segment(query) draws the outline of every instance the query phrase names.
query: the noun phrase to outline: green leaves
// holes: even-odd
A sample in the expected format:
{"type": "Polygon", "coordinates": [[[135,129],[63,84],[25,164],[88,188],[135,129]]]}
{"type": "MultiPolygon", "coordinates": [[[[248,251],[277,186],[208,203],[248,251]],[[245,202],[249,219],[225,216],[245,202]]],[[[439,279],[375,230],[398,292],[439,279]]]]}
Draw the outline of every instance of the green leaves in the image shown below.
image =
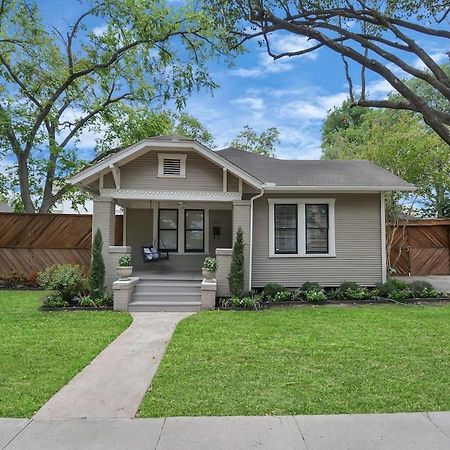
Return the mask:
{"type": "Polygon", "coordinates": [[[258,135],[250,126],[246,125],[243,129],[230,144],[230,146],[254,153],[266,156],[275,156],[276,151],[275,146],[280,143],[279,138],[279,130],[274,127],[269,128],[258,135]]]}

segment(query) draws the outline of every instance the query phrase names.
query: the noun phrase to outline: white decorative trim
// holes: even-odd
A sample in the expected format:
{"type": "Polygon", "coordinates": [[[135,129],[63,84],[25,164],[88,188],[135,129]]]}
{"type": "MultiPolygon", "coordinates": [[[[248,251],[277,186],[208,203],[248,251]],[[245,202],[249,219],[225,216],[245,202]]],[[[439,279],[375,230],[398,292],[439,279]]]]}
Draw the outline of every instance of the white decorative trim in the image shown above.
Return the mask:
{"type": "Polygon", "coordinates": [[[162,178],[186,178],[186,164],[187,154],[167,153],[158,153],[158,170],[157,177],[162,178]],[[176,159],[180,160],[180,174],[164,174],[164,159],[176,159]]]}
{"type": "Polygon", "coordinates": [[[330,186],[323,185],[317,186],[277,186],[272,183],[264,184],[265,191],[268,192],[322,192],[337,193],[341,192],[364,193],[377,193],[387,191],[403,191],[408,192],[418,190],[415,186],[408,187],[402,186],[330,186]]]}
{"type": "Polygon", "coordinates": [[[386,236],[385,213],[385,194],[381,192],[380,199],[380,221],[381,231],[380,229],[381,235],[381,248],[382,280],[383,284],[387,279],[387,265],[386,242],[386,236]]]}
{"type": "Polygon", "coordinates": [[[240,193],[232,192],[191,191],[152,191],[144,190],[122,189],[111,189],[102,189],[100,193],[101,197],[108,197],[118,199],[152,200],[171,201],[222,201],[227,202],[240,200],[242,196],[240,193]]]}
{"type": "Polygon", "coordinates": [[[335,198],[303,198],[299,199],[293,198],[268,198],[269,208],[269,258],[328,258],[336,256],[335,227],[335,198]],[[296,254],[279,254],[275,253],[274,224],[274,204],[295,204],[298,206],[297,211],[298,217],[297,238],[298,246],[296,254]],[[329,252],[325,254],[310,254],[306,253],[306,238],[305,215],[305,204],[328,204],[328,210],[329,218],[328,238],[329,252]]]}
{"type": "Polygon", "coordinates": [[[219,166],[227,168],[233,175],[241,178],[253,187],[260,188],[263,183],[255,177],[249,174],[214,151],[196,142],[186,142],[166,140],[153,140],[150,138],[141,141],[108,157],[92,166],[86,168],[71,177],[68,181],[71,185],[82,184],[86,184],[98,177],[100,172],[108,168],[110,164],[116,164],[120,163],[121,166],[153,149],[158,151],[163,149],[170,150],[193,150],[212,162],[219,166]]]}

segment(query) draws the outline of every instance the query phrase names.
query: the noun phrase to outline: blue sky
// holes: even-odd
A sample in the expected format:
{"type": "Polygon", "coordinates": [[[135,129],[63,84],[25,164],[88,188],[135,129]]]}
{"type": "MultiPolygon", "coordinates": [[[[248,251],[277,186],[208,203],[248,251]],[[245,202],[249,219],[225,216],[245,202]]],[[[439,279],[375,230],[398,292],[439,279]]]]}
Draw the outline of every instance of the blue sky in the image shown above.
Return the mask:
{"type": "MultiPolygon", "coordinates": [[[[209,65],[212,78],[221,86],[212,94],[207,91],[195,92],[188,101],[186,110],[199,119],[214,134],[218,148],[226,146],[246,124],[260,132],[270,127],[277,127],[280,131],[281,142],[277,150],[277,157],[292,159],[320,159],[321,126],[329,110],[340,105],[347,95],[347,86],[341,58],[329,50],[322,49],[304,56],[274,61],[254,42],[248,45],[249,52],[238,57],[235,61],[235,66],[229,69],[223,61],[212,61],[209,65]]],[[[80,12],[86,10],[75,0],[40,0],[40,5],[46,18],[55,25],[62,24],[64,20],[72,22],[80,12]]],[[[286,51],[309,45],[304,38],[291,35],[280,35],[274,37],[272,44],[275,50],[286,51]]],[[[372,97],[384,97],[391,89],[387,82],[368,72],[368,90],[372,97]]],[[[81,147],[85,150],[92,149],[96,136],[91,133],[86,133],[82,136],[81,147]]],[[[436,59],[442,62],[445,55],[432,40],[424,44],[435,53],[436,59]]]]}

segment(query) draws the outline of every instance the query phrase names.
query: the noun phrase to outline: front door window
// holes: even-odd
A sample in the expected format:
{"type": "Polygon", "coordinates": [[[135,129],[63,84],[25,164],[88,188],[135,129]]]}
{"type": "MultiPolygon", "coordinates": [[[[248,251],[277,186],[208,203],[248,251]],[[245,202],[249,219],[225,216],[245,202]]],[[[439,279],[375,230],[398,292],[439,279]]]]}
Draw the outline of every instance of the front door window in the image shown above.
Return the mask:
{"type": "Polygon", "coordinates": [[[195,210],[191,210],[185,209],[185,252],[204,252],[204,210],[197,209],[195,210]]]}
{"type": "Polygon", "coordinates": [[[159,228],[158,232],[159,240],[159,250],[165,250],[174,252],[178,251],[178,209],[159,209],[159,228]]]}

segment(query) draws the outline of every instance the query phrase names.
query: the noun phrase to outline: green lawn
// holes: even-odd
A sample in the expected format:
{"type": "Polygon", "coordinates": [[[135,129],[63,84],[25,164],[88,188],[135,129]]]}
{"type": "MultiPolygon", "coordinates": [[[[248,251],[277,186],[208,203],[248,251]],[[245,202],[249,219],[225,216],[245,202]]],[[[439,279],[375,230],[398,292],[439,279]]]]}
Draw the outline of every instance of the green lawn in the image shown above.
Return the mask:
{"type": "Polygon", "coordinates": [[[221,415],[262,415],[356,413],[450,410],[450,307],[446,306],[375,306],[298,308],[245,312],[203,312],[185,319],[178,325],[149,392],[141,405],[140,416],[221,415]]]}
{"type": "Polygon", "coordinates": [[[74,312],[42,312],[38,310],[43,291],[0,291],[0,417],[29,417],[76,374],[92,360],[98,353],[131,323],[131,317],[127,314],[109,311],[103,312],[80,311],[74,312]]]}

